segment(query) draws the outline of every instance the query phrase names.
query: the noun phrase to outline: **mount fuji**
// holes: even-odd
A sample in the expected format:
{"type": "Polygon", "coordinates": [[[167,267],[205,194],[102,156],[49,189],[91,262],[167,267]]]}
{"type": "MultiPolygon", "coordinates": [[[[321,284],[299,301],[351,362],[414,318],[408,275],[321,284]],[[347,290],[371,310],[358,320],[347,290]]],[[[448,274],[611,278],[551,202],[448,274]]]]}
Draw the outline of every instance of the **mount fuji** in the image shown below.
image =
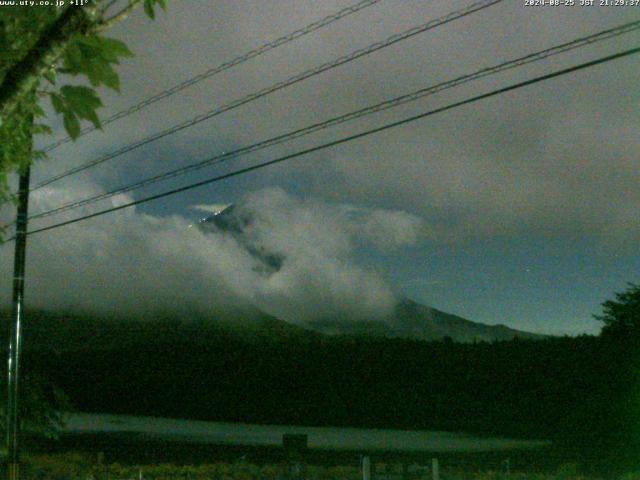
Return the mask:
{"type": "MultiPolygon", "coordinates": [[[[301,326],[309,330],[326,335],[349,335],[407,339],[425,341],[449,339],[458,342],[497,341],[511,340],[515,338],[528,339],[539,339],[545,336],[511,328],[501,324],[490,325],[469,320],[414,301],[406,297],[398,296],[391,312],[382,319],[370,320],[351,320],[347,315],[324,319],[317,319],[299,322],[301,326]]],[[[215,214],[202,219],[197,225],[200,230],[209,234],[217,234],[231,237],[254,258],[256,265],[255,270],[266,276],[273,275],[280,271],[287,259],[286,255],[269,249],[251,234],[256,221],[252,212],[241,205],[229,205],[215,214]]]]}

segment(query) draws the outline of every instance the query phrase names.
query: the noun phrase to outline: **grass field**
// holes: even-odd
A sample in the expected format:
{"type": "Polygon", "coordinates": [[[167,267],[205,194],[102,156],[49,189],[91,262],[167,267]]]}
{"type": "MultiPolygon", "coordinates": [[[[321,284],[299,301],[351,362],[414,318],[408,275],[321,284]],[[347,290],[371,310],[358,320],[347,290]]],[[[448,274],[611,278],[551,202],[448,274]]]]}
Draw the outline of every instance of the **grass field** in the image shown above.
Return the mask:
{"type": "MultiPolygon", "coordinates": [[[[362,478],[361,470],[356,465],[344,466],[305,466],[300,475],[293,475],[286,465],[238,463],[216,463],[197,465],[156,464],[150,465],[123,465],[115,463],[99,465],[94,458],[73,452],[61,455],[45,455],[33,456],[25,458],[22,479],[57,480],[203,480],[292,480],[296,479],[315,480],[358,480],[362,478]]],[[[441,468],[440,479],[445,480],[566,480],[572,479],[594,480],[599,479],[608,480],[608,477],[593,477],[581,475],[573,464],[562,465],[555,473],[539,473],[486,471],[482,472],[460,471],[448,468],[441,468]]],[[[429,470],[415,471],[411,470],[403,477],[401,465],[379,466],[377,475],[372,478],[382,480],[405,480],[431,479],[429,470]]],[[[640,473],[613,477],[622,480],[640,480],[640,473]]]]}

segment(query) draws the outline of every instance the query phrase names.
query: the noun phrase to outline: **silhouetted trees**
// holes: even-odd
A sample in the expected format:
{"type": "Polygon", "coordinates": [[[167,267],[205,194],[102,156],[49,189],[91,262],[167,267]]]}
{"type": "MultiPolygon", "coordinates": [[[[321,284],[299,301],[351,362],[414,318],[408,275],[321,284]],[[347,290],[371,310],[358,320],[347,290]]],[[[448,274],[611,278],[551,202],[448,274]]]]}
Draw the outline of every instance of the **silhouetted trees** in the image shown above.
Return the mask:
{"type": "MultiPolygon", "coordinates": [[[[106,322],[96,319],[87,332],[78,332],[64,343],[67,348],[51,352],[51,335],[59,335],[75,321],[68,317],[53,330],[31,331],[33,345],[43,345],[27,353],[27,364],[66,391],[77,408],[84,411],[190,418],[217,421],[447,430],[547,439],[588,462],[638,462],[640,456],[640,344],[637,340],[639,287],[633,286],[603,304],[604,335],[600,336],[551,337],[540,340],[519,339],[498,342],[456,343],[449,339],[433,342],[354,336],[327,337],[296,330],[285,335],[277,331],[242,335],[216,327],[216,323],[106,322]],[[87,346],[87,338],[99,340],[101,347],[87,346]]],[[[42,328],[53,323],[42,317],[42,328]]],[[[77,320],[77,325],[87,325],[87,318],[77,320]]]]}
{"type": "Polygon", "coordinates": [[[603,335],[613,335],[621,337],[639,337],[640,331],[640,285],[630,283],[628,288],[624,291],[615,294],[615,300],[607,300],[602,304],[603,310],[603,314],[593,316],[598,320],[603,322],[604,326],[602,332],[603,335]]]}

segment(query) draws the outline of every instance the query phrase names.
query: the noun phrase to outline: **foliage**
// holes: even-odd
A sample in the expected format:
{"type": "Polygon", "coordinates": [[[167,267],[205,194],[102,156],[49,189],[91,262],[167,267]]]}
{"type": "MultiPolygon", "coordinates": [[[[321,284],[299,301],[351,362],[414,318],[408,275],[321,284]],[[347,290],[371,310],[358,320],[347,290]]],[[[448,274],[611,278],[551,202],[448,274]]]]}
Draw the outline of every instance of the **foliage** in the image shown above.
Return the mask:
{"type": "MultiPolygon", "coordinates": [[[[105,319],[65,315],[58,318],[43,313],[30,315],[33,352],[25,352],[25,361],[63,388],[81,411],[255,423],[421,429],[474,432],[483,434],[551,439],[564,458],[586,465],[602,464],[604,469],[619,464],[626,469],[640,468],[640,401],[640,345],[614,336],[584,336],[469,344],[360,337],[323,337],[303,334],[287,336],[241,335],[216,326],[215,318],[203,324],[191,323],[105,319]],[[54,355],[45,347],[54,343],[67,346],[54,355]]],[[[558,475],[572,475],[568,465],[558,475]]]]}
{"type": "Polygon", "coordinates": [[[144,10],[148,17],[154,20],[155,16],[155,5],[159,5],[164,11],[166,8],[166,0],[144,0],[144,10]]]}
{"type": "MultiPolygon", "coordinates": [[[[43,71],[36,85],[46,79],[47,87],[20,98],[17,107],[8,115],[0,117],[0,204],[10,198],[7,182],[9,173],[19,171],[35,159],[47,157],[43,152],[32,151],[33,137],[38,134],[51,134],[51,128],[33,121],[45,115],[40,103],[43,98],[50,98],[55,112],[62,115],[65,129],[73,140],[81,134],[80,120],[87,120],[97,127],[101,126],[96,110],[103,105],[95,89],[102,86],[119,91],[120,85],[119,77],[114,67],[119,64],[120,59],[134,55],[122,41],[102,36],[102,30],[125,17],[141,0],[129,0],[127,5],[116,13],[110,12],[116,2],[97,0],[84,7],[66,6],[70,9],[86,8],[87,14],[91,19],[92,28],[70,34],[53,63],[43,71]],[[76,85],[60,85],[58,73],[71,77],[85,77],[89,80],[91,87],[76,85]]],[[[0,10],[0,43],[3,47],[0,51],[0,88],[4,88],[4,82],[10,74],[19,70],[21,63],[46,42],[49,29],[63,17],[65,10],[52,5],[35,8],[19,7],[5,7],[0,10]]],[[[166,0],[144,0],[144,10],[150,18],[155,18],[155,6],[166,9],[166,0]]]]}
{"type": "MultiPolygon", "coordinates": [[[[48,438],[57,438],[60,429],[64,424],[62,412],[67,411],[71,408],[69,399],[59,388],[38,375],[31,375],[22,378],[22,393],[19,405],[22,431],[32,435],[48,438]]],[[[0,405],[0,431],[5,431],[6,412],[4,401],[0,405]]],[[[6,391],[6,371],[0,371],[0,391],[6,391]]]]}
{"type": "MultiPolygon", "coordinates": [[[[0,117],[0,205],[11,197],[7,185],[9,173],[24,170],[33,160],[47,156],[42,152],[33,150],[33,136],[39,134],[51,134],[51,128],[36,121],[45,115],[40,103],[43,98],[50,98],[55,112],[62,115],[65,129],[74,140],[80,135],[80,120],[88,120],[96,127],[100,126],[96,110],[103,105],[95,89],[102,86],[116,90],[120,87],[118,75],[114,68],[121,58],[131,57],[132,53],[124,43],[101,35],[101,29],[123,17],[141,0],[129,0],[127,6],[112,15],[109,10],[115,3],[96,0],[86,7],[86,15],[91,18],[95,28],[70,33],[66,40],[55,39],[51,32],[60,23],[68,9],[84,8],[67,4],[66,9],[49,6],[5,6],[0,10],[0,89],[6,88],[6,82],[17,85],[16,78],[36,74],[27,69],[28,60],[46,54],[47,49],[59,53],[54,62],[46,65],[41,77],[35,80],[36,89],[46,80],[48,87],[42,90],[29,90],[25,95],[18,95],[5,101],[5,105],[15,100],[15,108],[0,117]],[[70,77],[87,77],[92,87],[80,85],[60,85],[58,72],[70,77]],[[56,51],[53,46],[55,42],[62,43],[56,51]]],[[[20,403],[21,415],[25,422],[23,429],[48,436],[54,435],[61,422],[60,411],[69,406],[62,392],[43,379],[27,376],[20,403]]],[[[145,12],[153,18],[155,5],[166,8],[166,0],[145,0],[145,12]]],[[[0,241],[3,232],[0,228],[0,241]]]]}
{"type": "Polygon", "coordinates": [[[603,335],[614,335],[622,337],[629,337],[636,338],[640,337],[640,285],[630,283],[626,290],[615,294],[615,300],[607,300],[602,304],[603,314],[594,317],[604,323],[603,331],[603,335]]]}
{"type": "Polygon", "coordinates": [[[77,138],[80,133],[80,123],[79,118],[83,118],[92,122],[96,127],[100,127],[99,120],[94,110],[102,105],[100,100],[91,88],[79,86],[65,86],[60,89],[60,93],[55,93],[51,95],[52,104],[56,112],[62,114],[65,128],[72,138],[77,138]]]}
{"type": "Polygon", "coordinates": [[[235,334],[216,325],[215,319],[201,323],[122,320],[66,316],[58,320],[42,313],[40,321],[33,315],[32,332],[36,335],[38,322],[65,336],[69,349],[54,358],[45,351],[30,355],[29,362],[60,385],[81,410],[235,422],[463,431],[484,434],[550,439],[574,461],[617,463],[640,467],[640,345],[613,336],[584,336],[469,344],[373,338],[364,336],[322,337],[313,335],[271,336],[235,334]],[[95,338],[102,348],[86,344],[86,338],[95,338]],[[99,394],[109,390],[109,398],[99,394]]]}
{"type": "MultiPolygon", "coordinates": [[[[10,68],[15,66],[36,43],[40,35],[55,18],[55,8],[3,8],[0,12],[0,43],[3,47],[0,51],[0,86],[10,68]]],[[[34,134],[31,118],[43,116],[42,110],[38,105],[34,95],[29,100],[20,104],[16,113],[9,118],[2,118],[0,125],[0,203],[7,198],[7,177],[10,171],[23,169],[31,160],[31,139],[34,134]]]]}
{"type": "Polygon", "coordinates": [[[92,86],[96,87],[102,85],[118,91],[119,87],[119,78],[112,65],[118,65],[120,57],[132,57],[133,55],[126,45],[121,41],[96,35],[83,36],[77,35],[69,45],[64,54],[63,61],[63,72],[72,75],[86,75],[92,86]]]}
{"type": "MultiPolygon", "coordinates": [[[[291,478],[284,464],[269,464],[259,465],[247,463],[212,463],[197,465],[178,465],[166,463],[139,465],[123,465],[115,463],[99,465],[90,457],[76,453],[69,453],[62,455],[41,455],[28,458],[24,473],[26,479],[51,480],[85,480],[89,478],[97,480],[124,480],[142,478],[149,480],[283,480],[291,478]]],[[[441,472],[442,478],[453,480],[599,480],[600,476],[586,476],[579,473],[574,465],[568,464],[559,467],[555,473],[543,473],[521,472],[506,473],[499,471],[471,471],[444,467],[441,472]]],[[[311,480],[357,480],[363,477],[359,467],[340,465],[336,466],[308,465],[304,471],[304,478],[311,480]]],[[[397,464],[391,478],[407,478],[416,480],[430,476],[410,474],[402,477],[401,465],[397,464]]],[[[640,478],[637,474],[627,474],[621,480],[635,480],[640,478]]]]}
{"type": "MultiPolygon", "coordinates": [[[[257,465],[246,463],[214,463],[199,465],[154,464],[150,465],[123,465],[116,463],[97,465],[89,458],[80,454],[69,453],[64,455],[43,455],[31,457],[27,463],[27,478],[36,478],[40,480],[56,480],[61,479],[70,480],[91,478],[98,479],[124,479],[142,478],[149,480],[209,480],[213,479],[246,480],[288,479],[286,466],[282,464],[257,465]]],[[[357,480],[362,476],[356,467],[337,466],[331,467],[309,466],[306,470],[308,480],[357,480]]]]}

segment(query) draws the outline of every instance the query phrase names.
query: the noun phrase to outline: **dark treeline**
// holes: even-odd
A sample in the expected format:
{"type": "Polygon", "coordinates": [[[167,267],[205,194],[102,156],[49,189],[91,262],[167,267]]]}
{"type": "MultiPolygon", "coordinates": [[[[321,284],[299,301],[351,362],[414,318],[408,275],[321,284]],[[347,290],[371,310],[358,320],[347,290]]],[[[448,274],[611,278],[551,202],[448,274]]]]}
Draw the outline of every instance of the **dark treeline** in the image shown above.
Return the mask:
{"type": "Polygon", "coordinates": [[[77,348],[55,352],[28,351],[25,365],[52,380],[67,393],[74,407],[81,411],[243,422],[451,430],[486,434],[549,439],[580,454],[606,456],[621,460],[637,455],[638,419],[640,384],[640,350],[635,336],[616,334],[489,343],[461,344],[448,341],[432,342],[356,337],[326,337],[315,335],[268,336],[258,340],[222,332],[201,336],[196,327],[171,334],[158,328],[153,339],[123,343],[111,342],[105,349],[77,348]]]}

